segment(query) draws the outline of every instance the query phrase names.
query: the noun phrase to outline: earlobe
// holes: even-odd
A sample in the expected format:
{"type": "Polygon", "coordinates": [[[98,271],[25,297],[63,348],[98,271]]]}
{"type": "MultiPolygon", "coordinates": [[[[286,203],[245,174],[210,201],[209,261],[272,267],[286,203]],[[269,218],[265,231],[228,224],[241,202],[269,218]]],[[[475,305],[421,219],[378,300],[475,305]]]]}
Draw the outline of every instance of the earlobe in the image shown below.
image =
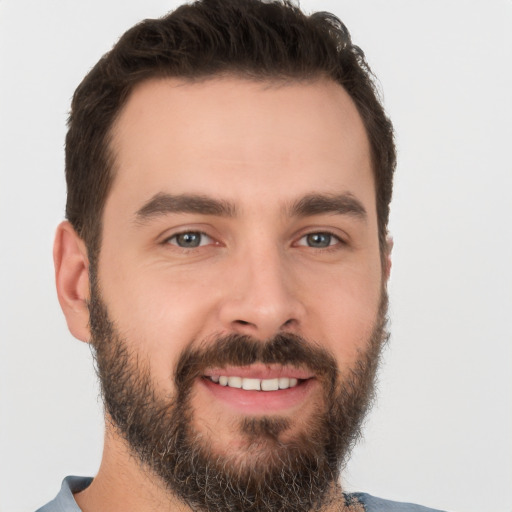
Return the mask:
{"type": "Polygon", "coordinates": [[[385,268],[385,275],[386,281],[389,279],[391,271],[392,263],[391,255],[394,243],[392,236],[388,234],[386,238],[386,245],[385,268]]]}
{"type": "Polygon", "coordinates": [[[90,340],[88,303],[89,297],[89,263],[85,244],[75,231],[69,222],[65,221],[58,226],[55,239],[53,252],[57,293],[60,304],[67,321],[68,327],[73,336],[82,341],[86,342],[90,340]]]}

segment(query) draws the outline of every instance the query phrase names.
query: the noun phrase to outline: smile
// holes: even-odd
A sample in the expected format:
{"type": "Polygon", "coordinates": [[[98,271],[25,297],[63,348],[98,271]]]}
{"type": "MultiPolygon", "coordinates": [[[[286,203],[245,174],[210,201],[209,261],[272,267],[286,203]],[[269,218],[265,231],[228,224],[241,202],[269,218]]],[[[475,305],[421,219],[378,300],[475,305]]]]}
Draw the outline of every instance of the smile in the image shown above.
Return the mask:
{"type": "Polygon", "coordinates": [[[318,381],[310,370],[276,365],[269,365],[256,364],[245,367],[212,368],[205,372],[200,380],[202,387],[209,395],[208,400],[218,401],[228,408],[244,415],[263,414],[281,414],[303,406],[317,387],[318,381]]]}
{"type": "Polygon", "coordinates": [[[220,385],[239,389],[257,391],[274,391],[292,388],[299,384],[299,379],[292,377],[283,377],[267,379],[250,378],[246,378],[238,376],[213,375],[208,377],[211,381],[220,385]]]}

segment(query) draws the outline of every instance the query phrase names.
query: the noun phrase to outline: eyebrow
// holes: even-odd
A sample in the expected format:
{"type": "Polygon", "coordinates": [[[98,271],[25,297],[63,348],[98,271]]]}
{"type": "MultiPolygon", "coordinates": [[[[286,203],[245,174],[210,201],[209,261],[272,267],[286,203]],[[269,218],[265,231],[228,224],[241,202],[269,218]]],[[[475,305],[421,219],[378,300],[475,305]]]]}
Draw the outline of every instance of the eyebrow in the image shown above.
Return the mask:
{"type": "Polygon", "coordinates": [[[345,193],[337,195],[311,194],[303,197],[290,206],[290,216],[304,217],[325,214],[333,214],[350,215],[365,221],[367,218],[367,213],[362,203],[350,193],[345,193]]]}
{"type": "Polygon", "coordinates": [[[190,194],[185,194],[175,195],[164,193],[158,193],[146,202],[135,214],[137,221],[142,222],[161,216],[172,213],[193,213],[207,215],[229,217],[235,216],[236,210],[235,206],[227,201],[219,200],[200,195],[190,194]]]}
{"type": "MultiPolygon", "coordinates": [[[[166,193],[158,193],[148,200],[135,214],[136,221],[145,222],[151,219],[173,213],[190,213],[226,217],[234,217],[237,213],[235,205],[230,202],[196,194],[184,194],[174,195],[166,193]]],[[[309,194],[292,203],[286,210],[290,217],[304,217],[325,214],[335,214],[350,215],[366,221],[367,213],[361,202],[348,192],[340,195],[309,194]]]]}

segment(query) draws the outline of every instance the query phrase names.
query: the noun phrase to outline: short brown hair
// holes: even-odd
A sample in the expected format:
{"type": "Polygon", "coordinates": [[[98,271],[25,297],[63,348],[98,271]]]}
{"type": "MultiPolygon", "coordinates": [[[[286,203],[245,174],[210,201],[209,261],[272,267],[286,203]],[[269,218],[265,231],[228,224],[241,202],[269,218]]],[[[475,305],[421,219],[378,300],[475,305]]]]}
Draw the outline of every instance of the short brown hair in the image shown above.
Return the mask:
{"type": "Polygon", "coordinates": [[[392,126],[379,100],[371,71],[360,48],[352,44],[349,32],[340,20],[330,13],[320,12],[307,16],[288,0],[200,0],[188,5],[184,5],[162,18],[145,20],[128,30],[111,50],[101,58],[80,84],[73,97],[66,141],[66,176],[68,191],[65,215],[87,246],[91,263],[95,262],[101,243],[102,213],[113,179],[113,158],[109,148],[111,129],[133,88],[142,81],[158,77],[174,77],[192,80],[223,74],[229,74],[257,80],[283,79],[304,80],[327,77],[343,86],[354,102],[363,120],[370,142],[376,187],[379,240],[382,253],[385,246],[393,177],[396,160],[392,126]]]}

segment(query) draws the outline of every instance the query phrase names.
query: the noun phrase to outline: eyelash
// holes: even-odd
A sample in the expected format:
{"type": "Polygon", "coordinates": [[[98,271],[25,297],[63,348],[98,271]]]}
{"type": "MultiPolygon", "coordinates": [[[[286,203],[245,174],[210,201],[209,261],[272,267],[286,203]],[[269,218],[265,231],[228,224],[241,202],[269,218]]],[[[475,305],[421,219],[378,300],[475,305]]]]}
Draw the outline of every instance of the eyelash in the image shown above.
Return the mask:
{"type": "Polygon", "coordinates": [[[339,247],[347,244],[340,236],[328,231],[313,231],[303,235],[299,238],[299,242],[304,239],[316,235],[326,236],[330,238],[329,243],[326,247],[315,247],[305,244],[296,244],[302,247],[307,247],[315,250],[319,252],[326,252],[335,251],[341,248],[339,247]]]}
{"type": "Polygon", "coordinates": [[[210,245],[210,243],[203,244],[203,242],[205,237],[211,241],[214,241],[214,239],[202,231],[188,230],[176,233],[169,237],[162,242],[165,244],[173,245],[180,249],[185,250],[192,250],[206,245],[210,245]],[[174,239],[176,239],[183,235],[198,235],[201,237],[198,245],[190,247],[183,247],[177,244],[170,243],[174,239]]]}
{"type": "MultiPolygon", "coordinates": [[[[339,249],[341,245],[346,245],[345,241],[337,235],[328,231],[314,231],[302,235],[294,245],[301,247],[308,247],[320,252],[334,251],[339,249]],[[308,243],[300,244],[299,242],[315,235],[318,236],[324,236],[329,237],[329,245],[322,247],[316,247],[306,244],[308,243]],[[333,239],[335,243],[332,243],[333,239]]],[[[188,230],[174,234],[163,241],[163,245],[168,244],[183,250],[192,250],[209,245],[216,241],[207,234],[201,231],[188,230]],[[201,236],[198,245],[187,247],[180,246],[178,243],[172,243],[170,241],[184,235],[188,235],[201,236]],[[205,237],[211,241],[209,242],[203,243],[205,237]]]]}

